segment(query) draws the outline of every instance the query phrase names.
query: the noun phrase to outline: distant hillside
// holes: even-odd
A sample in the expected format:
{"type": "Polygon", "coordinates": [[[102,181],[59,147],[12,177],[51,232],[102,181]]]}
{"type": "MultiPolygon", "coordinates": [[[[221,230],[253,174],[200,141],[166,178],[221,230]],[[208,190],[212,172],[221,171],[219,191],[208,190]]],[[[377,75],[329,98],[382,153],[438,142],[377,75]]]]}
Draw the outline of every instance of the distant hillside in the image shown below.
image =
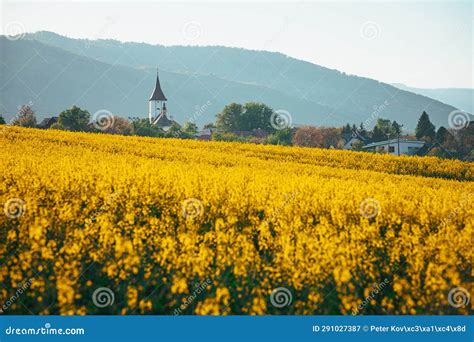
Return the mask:
{"type": "Polygon", "coordinates": [[[378,105],[389,104],[377,115],[404,123],[407,130],[414,127],[421,112],[426,109],[436,125],[447,125],[447,115],[456,108],[427,97],[400,90],[390,85],[373,80],[349,75],[277,53],[221,47],[162,46],[139,43],[122,43],[111,40],[98,40],[94,41],[71,39],[47,31],[29,35],[24,40],[11,42],[4,38],[0,39],[3,66],[0,78],[3,87],[1,93],[2,110],[7,117],[15,112],[18,105],[32,100],[40,116],[53,115],[59,111],[74,104],[87,108],[92,113],[100,109],[107,109],[123,116],[147,116],[147,99],[153,88],[156,67],[160,68],[162,86],[169,100],[169,109],[176,120],[183,121],[195,115],[199,125],[212,121],[225,104],[232,102],[258,101],[266,103],[276,109],[285,109],[292,114],[294,124],[331,125],[341,125],[347,122],[358,123],[368,120],[378,105]]]}
{"type": "MultiPolygon", "coordinates": [[[[122,117],[148,117],[148,99],[154,87],[156,76],[156,68],[133,68],[116,64],[112,65],[72,53],[66,50],[46,45],[37,41],[24,40],[12,42],[0,36],[0,49],[2,53],[2,61],[0,81],[2,85],[1,94],[2,111],[8,121],[12,118],[18,107],[31,101],[39,117],[57,115],[60,111],[73,105],[77,105],[86,109],[93,113],[104,108],[122,117]]],[[[270,103],[277,108],[291,107],[296,113],[304,112],[308,108],[313,108],[314,118],[321,120],[331,109],[324,106],[297,99],[279,91],[258,85],[251,85],[225,80],[215,76],[198,74],[191,77],[187,73],[171,72],[160,70],[161,83],[169,102],[168,109],[175,119],[182,122],[194,117],[199,125],[214,121],[216,113],[231,101],[244,102],[252,100],[270,103]],[[215,97],[222,89],[226,90],[220,95],[215,97]]]]}
{"type": "Polygon", "coordinates": [[[403,84],[392,84],[397,88],[430,97],[439,101],[450,104],[462,110],[466,111],[470,113],[474,113],[474,89],[464,88],[451,88],[429,89],[410,87],[403,84]]]}

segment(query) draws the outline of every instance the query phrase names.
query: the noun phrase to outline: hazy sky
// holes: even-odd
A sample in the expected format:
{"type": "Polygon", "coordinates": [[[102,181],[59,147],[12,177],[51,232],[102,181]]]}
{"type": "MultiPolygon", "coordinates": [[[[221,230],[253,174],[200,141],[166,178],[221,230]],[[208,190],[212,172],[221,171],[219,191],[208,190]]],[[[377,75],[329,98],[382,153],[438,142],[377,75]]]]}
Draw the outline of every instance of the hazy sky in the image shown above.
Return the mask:
{"type": "Polygon", "coordinates": [[[454,87],[473,87],[473,1],[416,2],[410,1],[394,2],[285,2],[267,1],[258,3],[246,1],[234,2],[176,2],[150,1],[146,2],[128,1],[82,2],[2,1],[2,34],[46,30],[76,38],[112,38],[124,41],[134,41],[168,45],[219,45],[261,50],[276,51],[351,74],[365,76],[389,83],[404,83],[411,86],[431,88],[454,87]]]}

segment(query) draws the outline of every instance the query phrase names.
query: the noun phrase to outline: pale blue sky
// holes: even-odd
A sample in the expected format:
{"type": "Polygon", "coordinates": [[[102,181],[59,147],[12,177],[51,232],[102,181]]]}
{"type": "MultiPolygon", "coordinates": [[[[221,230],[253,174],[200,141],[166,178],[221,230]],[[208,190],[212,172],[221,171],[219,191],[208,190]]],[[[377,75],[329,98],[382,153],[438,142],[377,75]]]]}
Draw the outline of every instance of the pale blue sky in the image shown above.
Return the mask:
{"type": "Polygon", "coordinates": [[[46,30],[76,38],[112,38],[124,41],[134,41],[168,45],[219,45],[261,50],[277,51],[291,56],[352,74],[364,76],[391,83],[404,83],[410,86],[432,88],[455,87],[473,87],[473,8],[472,1],[417,2],[407,1],[393,3],[383,1],[373,2],[286,2],[266,1],[259,3],[245,1],[197,2],[130,1],[80,2],[2,1],[2,33],[23,30],[29,32],[46,30]]]}

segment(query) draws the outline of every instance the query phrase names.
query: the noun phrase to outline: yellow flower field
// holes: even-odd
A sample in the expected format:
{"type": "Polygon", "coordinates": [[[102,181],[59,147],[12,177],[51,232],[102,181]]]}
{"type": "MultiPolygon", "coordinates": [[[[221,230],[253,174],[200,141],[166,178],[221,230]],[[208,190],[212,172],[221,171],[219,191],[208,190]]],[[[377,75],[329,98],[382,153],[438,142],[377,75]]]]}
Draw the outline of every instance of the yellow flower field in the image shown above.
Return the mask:
{"type": "Polygon", "coordinates": [[[0,218],[0,309],[6,314],[380,314],[472,314],[472,302],[465,301],[472,291],[472,256],[474,169],[473,163],[427,157],[397,157],[354,152],[232,143],[132,137],[30,129],[0,126],[1,158],[0,198],[4,211],[0,218]]]}

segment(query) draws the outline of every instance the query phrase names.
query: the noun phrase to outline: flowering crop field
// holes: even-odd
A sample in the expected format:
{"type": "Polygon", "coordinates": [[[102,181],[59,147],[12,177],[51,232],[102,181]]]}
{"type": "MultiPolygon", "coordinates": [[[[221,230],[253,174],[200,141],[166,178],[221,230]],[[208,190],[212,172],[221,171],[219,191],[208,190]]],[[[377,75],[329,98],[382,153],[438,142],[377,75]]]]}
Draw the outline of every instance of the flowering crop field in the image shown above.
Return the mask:
{"type": "Polygon", "coordinates": [[[19,128],[3,126],[0,136],[1,148],[0,198],[4,211],[0,218],[0,307],[4,314],[203,314],[472,314],[471,303],[474,171],[473,163],[427,157],[399,157],[342,151],[218,142],[132,137],[19,128]]]}

